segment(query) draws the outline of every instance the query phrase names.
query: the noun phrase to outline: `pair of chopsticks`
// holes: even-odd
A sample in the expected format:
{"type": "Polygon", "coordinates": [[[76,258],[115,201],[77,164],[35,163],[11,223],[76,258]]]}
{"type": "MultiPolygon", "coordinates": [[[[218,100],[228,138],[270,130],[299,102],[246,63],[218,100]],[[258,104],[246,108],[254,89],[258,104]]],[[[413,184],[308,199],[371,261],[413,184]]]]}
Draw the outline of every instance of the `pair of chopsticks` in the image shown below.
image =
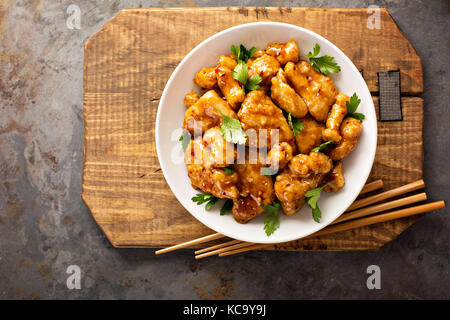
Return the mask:
{"type": "MultiPolygon", "coordinates": [[[[445,207],[445,201],[440,201],[375,215],[374,214],[416,203],[427,199],[426,193],[422,193],[384,203],[371,206],[370,205],[401,195],[424,188],[424,180],[419,180],[412,183],[372,196],[356,201],[348,208],[346,212],[328,226],[309,236],[301,239],[307,239],[361,227],[423,213],[439,209],[445,207]]],[[[225,256],[248,251],[271,247],[275,244],[260,244],[233,240],[196,251],[195,252],[195,258],[200,259],[214,255],[225,256]]],[[[183,248],[194,246],[202,243],[227,237],[219,233],[215,233],[210,235],[163,249],[156,251],[157,255],[183,248]]],[[[383,188],[383,182],[380,180],[364,185],[360,195],[383,188]]]]}

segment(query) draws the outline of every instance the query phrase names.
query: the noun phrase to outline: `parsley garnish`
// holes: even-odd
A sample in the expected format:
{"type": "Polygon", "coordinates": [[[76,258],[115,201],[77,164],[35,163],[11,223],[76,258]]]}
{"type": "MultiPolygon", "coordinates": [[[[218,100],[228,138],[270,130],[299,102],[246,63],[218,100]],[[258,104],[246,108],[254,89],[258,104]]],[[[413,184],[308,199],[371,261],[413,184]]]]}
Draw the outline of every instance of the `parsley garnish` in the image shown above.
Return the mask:
{"type": "Polygon", "coordinates": [[[316,188],[308,191],[305,193],[305,197],[308,198],[308,202],[307,200],[308,205],[312,208],[312,216],[314,220],[315,221],[319,223],[322,215],[317,203],[317,202],[324,187],[328,185],[329,184],[334,183],[334,181],[328,183],[321,187],[316,188]]]}
{"type": "Polygon", "coordinates": [[[220,131],[226,141],[236,144],[245,144],[246,142],[246,134],[242,128],[240,123],[239,120],[230,117],[225,115],[219,111],[219,112],[222,116],[223,119],[220,131]]]}
{"type": "Polygon", "coordinates": [[[249,91],[257,90],[261,87],[258,85],[262,80],[262,79],[260,75],[256,74],[248,78],[248,68],[244,61],[240,60],[235,68],[232,73],[234,79],[238,80],[243,86],[244,90],[246,89],[249,91]]]}
{"type": "Polygon", "coordinates": [[[197,195],[191,198],[191,200],[199,205],[200,205],[206,202],[205,210],[210,210],[219,199],[219,198],[209,194],[198,193],[197,195]]]}
{"type": "Polygon", "coordinates": [[[224,215],[228,214],[231,210],[233,206],[233,200],[229,199],[227,199],[224,204],[220,210],[220,215],[224,215]]]}
{"type": "Polygon", "coordinates": [[[275,201],[270,205],[262,205],[262,206],[265,211],[270,213],[264,220],[264,228],[267,236],[269,236],[274,233],[274,231],[278,229],[280,225],[279,222],[278,216],[278,212],[281,207],[279,203],[280,202],[275,201]]]}
{"type": "Polygon", "coordinates": [[[336,73],[340,71],[341,70],[339,65],[335,62],[333,57],[326,55],[319,57],[317,57],[320,51],[320,46],[316,43],[313,49],[313,53],[309,52],[308,52],[307,56],[311,63],[311,65],[315,70],[324,74],[324,75],[328,75],[330,73],[336,73]]]}
{"type": "Polygon", "coordinates": [[[355,112],[359,105],[361,101],[358,97],[356,93],[355,93],[350,97],[350,101],[347,101],[346,104],[347,110],[347,114],[348,116],[356,118],[358,120],[362,121],[365,119],[365,115],[361,113],[357,113],[355,112]]]}
{"type": "Polygon", "coordinates": [[[294,138],[296,135],[300,135],[300,131],[304,130],[304,126],[302,122],[298,119],[292,117],[291,113],[288,113],[288,121],[289,125],[293,131],[294,138]]]}
{"type": "Polygon", "coordinates": [[[321,152],[325,149],[329,147],[331,147],[336,143],[333,141],[328,141],[322,144],[318,147],[312,149],[311,152],[321,152]]]}
{"type": "Polygon", "coordinates": [[[271,176],[276,174],[277,172],[278,171],[274,171],[271,167],[263,167],[262,169],[261,167],[260,173],[265,176],[271,176]]]}
{"type": "Polygon", "coordinates": [[[241,44],[240,46],[231,45],[231,51],[236,58],[237,61],[241,60],[242,61],[247,62],[249,58],[251,58],[256,50],[256,49],[257,48],[253,47],[249,50],[245,48],[245,46],[241,44]]]}
{"type": "Polygon", "coordinates": [[[233,174],[234,172],[234,170],[232,168],[228,167],[224,167],[223,169],[226,174],[229,175],[233,174]]]}
{"type": "Polygon", "coordinates": [[[190,137],[191,137],[189,132],[185,131],[182,132],[184,133],[180,136],[179,141],[183,142],[182,143],[183,152],[184,151],[186,151],[188,144],[189,146],[190,141],[190,137]]]}

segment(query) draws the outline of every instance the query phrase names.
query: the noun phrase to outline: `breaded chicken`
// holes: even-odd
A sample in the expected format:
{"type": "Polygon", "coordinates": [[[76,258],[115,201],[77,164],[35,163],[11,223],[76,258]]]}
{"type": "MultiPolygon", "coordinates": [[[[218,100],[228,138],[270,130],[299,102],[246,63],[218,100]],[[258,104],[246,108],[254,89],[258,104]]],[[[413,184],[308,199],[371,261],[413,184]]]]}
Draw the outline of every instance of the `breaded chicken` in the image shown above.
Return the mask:
{"type": "Polygon", "coordinates": [[[228,103],[219,96],[216,91],[210,90],[200,97],[196,103],[187,109],[183,123],[183,130],[188,131],[193,135],[194,133],[194,126],[196,125],[198,131],[204,132],[208,129],[222,124],[222,117],[221,113],[227,116],[237,119],[237,116],[228,103]]]}
{"type": "Polygon", "coordinates": [[[301,119],[304,129],[299,132],[301,133],[296,135],[295,139],[298,149],[300,153],[308,154],[312,149],[319,146],[322,142],[322,133],[325,126],[321,123],[318,122],[313,118],[309,115],[301,119]]]}
{"type": "Polygon", "coordinates": [[[224,198],[235,199],[240,195],[237,187],[238,177],[237,173],[228,174],[221,168],[214,167],[210,158],[203,154],[208,154],[207,147],[203,144],[201,136],[191,141],[185,153],[185,161],[187,168],[188,175],[191,180],[192,186],[219,198],[224,198]]]}
{"type": "Polygon", "coordinates": [[[306,105],[303,100],[288,83],[287,81],[285,72],[280,68],[276,76],[272,78],[271,83],[271,97],[276,104],[281,108],[296,118],[303,118],[307,114],[308,110],[306,105]]]}
{"type": "Polygon", "coordinates": [[[323,190],[327,192],[336,192],[340,190],[344,185],[345,183],[342,165],[342,161],[338,161],[334,166],[333,168],[328,174],[324,180],[324,183],[330,183],[326,186],[325,186],[323,190]]]}
{"type": "Polygon", "coordinates": [[[199,95],[194,91],[192,91],[185,95],[184,101],[184,105],[188,108],[195,104],[199,99],[199,95]]]}
{"type": "Polygon", "coordinates": [[[334,160],[340,160],[344,158],[350,154],[354,149],[357,145],[358,139],[362,131],[362,122],[352,117],[346,117],[342,123],[340,128],[340,132],[343,139],[330,151],[329,156],[334,160]]]}
{"type": "Polygon", "coordinates": [[[236,221],[240,223],[245,223],[264,212],[262,205],[272,204],[275,198],[272,177],[261,175],[261,168],[265,167],[263,163],[249,164],[248,162],[244,164],[235,164],[233,167],[238,176],[238,181],[237,185],[240,193],[240,197],[234,200],[232,211],[236,221]]]}
{"type": "Polygon", "coordinates": [[[271,147],[272,143],[272,135],[278,133],[278,138],[279,142],[287,142],[293,145],[293,134],[282,112],[262,90],[256,90],[248,93],[238,113],[238,117],[244,130],[252,129],[256,130],[253,138],[251,133],[247,132],[249,139],[249,146],[254,148],[271,147]],[[266,131],[261,130],[266,128],[266,131]]]}
{"type": "Polygon", "coordinates": [[[324,75],[314,70],[310,64],[306,61],[302,60],[296,64],[289,62],[286,65],[284,70],[288,79],[296,91],[305,101],[310,113],[317,121],[324,122],[326,121],[330,107],[333,104],[337,91],[330,77],[324,75]]]}
{"type": "Polygon", "coordinates": [[[230,105],[234,110],[238,109],[241,103],[245,97],[245,93],[239,81],[233,78],[232,71],[226,67],[222,66],[220,65],[216,68],[217,76],[217,83],[223,94],[230,105]]]}
{"type": "Polygon", "coordinates": [[[249,70],[249,77],[253,76],[253,75],[257,74],[261,76],[262,80],[259,84],[261,86],[270,85],[272,77],[274,77],[277,73],[280,68],[280,65],[276,58],[266,54],[257,58],[250,63],[246,62],[249,70]]]}
{"type": "Polygon", "coordinates": [[[283,212],[287,215],[293,215],[296,211],[302,207],[305,201],[305,194],[306,192],[315,188],[319,185],[328,172],[332,169],[333,165],[331,159],[325,154],[318,152],[312,152],[308,155],[300,154],[294,157],[282,173],[277,176],[274,187],[276,195],[280,201],[283,212]]]}
{"type": "Polygon", "coordinates": [[[203,88],[210,89],[214,88],[217,84],[216,73],[215,71],[216,67],[214,66],[215,67],[203,68],[196,73],[194,78],[194,82],[198,85],[203,88]]]}
{"type": "Polygon", "coordinates": [[[286,142],[280,142],[282,143],[275,144],[268,153],[266,163],[272,167],[270,168],[276,168],[280,170],[284,169],[289,162],[293,157],[294,150],[290,144],[286,142]]]}
{"type": "Polygon", "coordinates": [[[342,93],[340,93],[336,96],[336,100],[332,107],[327,119],[326,124],[326,129],[323,130],[322,134],[324,141],[332,141],[336,143],[340,142],[342,138],[339,131],[342,122],[344,118],[347,114],[347,109],[346,102],[350,100],[348,96],[342,93]]]}
{"type": "Polygon", "coordinates": [[[266,47],[265,51],[270,55],[276,57],[279,63],[283,66],[289,62],[297,62],[299,59],[299,48],[296,40],[291,40],[285,43],[269,43],[266,47]]]}
{"type": "Polygon", "coordinates": [[[231,70],[235,70],[233,69],[237,66],[237,62],[233,54],[229,54],[227,55],[223,55],[219,57],[219,59],[218,66],[222,66],[231,70]]]}

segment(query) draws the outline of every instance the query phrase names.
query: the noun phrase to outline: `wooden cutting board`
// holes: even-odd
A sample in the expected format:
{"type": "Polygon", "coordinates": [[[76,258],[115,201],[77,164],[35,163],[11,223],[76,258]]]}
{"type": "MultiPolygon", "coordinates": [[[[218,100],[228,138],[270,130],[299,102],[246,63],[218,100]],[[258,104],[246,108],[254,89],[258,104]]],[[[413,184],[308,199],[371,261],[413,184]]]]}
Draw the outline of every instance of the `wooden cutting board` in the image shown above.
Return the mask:
{"type": "MultiPolygon", "coordinates": [[[[364,9],[270,8],[252,8],[224,7],[220,8],[129,9],[121,11],[85,43],[84,70],[84,151],[82,197],[96,221],[115,247],[164,247],[213,233],[190,215],[178,202],[167,185],[159,166],[154,139],[155,119],[160,96],[170,75],[184,56],[204,39],[231,26],[256,21],[278,21],[294,24],[311,30],[327,38],[345,52],[363,74],[378,109],[378,73],[400,69],[403,121],[378,122],[379,135],[375,162],[369,180],[383,179],[386,190],[420,179],[423,175],[423,142],[422,137],[423,101],[419,96],[423,90],[421,61],[410,43],[384,8],[380,11],[381,29],[367,29],[367,20],[371,14],[364,9]]],[[[295,241],[277,246],[279,250],[374,250],[394,239],[421,217],[411,217],[312,239],[295,241]]]]}

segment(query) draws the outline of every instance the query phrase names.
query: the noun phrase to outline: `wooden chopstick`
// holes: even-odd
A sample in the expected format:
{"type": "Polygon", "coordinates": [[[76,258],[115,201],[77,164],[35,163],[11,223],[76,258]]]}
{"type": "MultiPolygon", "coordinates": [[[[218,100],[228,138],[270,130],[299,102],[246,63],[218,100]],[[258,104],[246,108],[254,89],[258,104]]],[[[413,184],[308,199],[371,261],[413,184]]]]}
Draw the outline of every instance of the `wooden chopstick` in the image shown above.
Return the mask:
{"type": "MultiPolygon", "coordinates": [[[[331,223],[329,224],[331,225],[354,219],[365,217],[373,214],[385,211],[404,206],[414,203],[426,200],[427,198],[425,193],[419,194],[385,203],[364,208],[359,210],[353,211],[343,215],[331,223]]],[[[196,259],[202,258],[216,254],[237,249],[231,245],[237,244],[236,240],[226,242],[220,245],[220,248],[224,248],[220,251],[211,251],[215,249],[216,246],[211,247],[200,250],[203,252],[210,251],[212,253],[207,255],[206,254],[202,255],[196,259]]],[[[313,235],[316,236],[316,234],[313,235]]]]}
{"type": "Polygon", "coordinates": [[[372,206],[349,212],[349,213],[341,215],[341,216],[330,224],[330,225],[358,218],[385,211],[404,206],[414,203],[427,200],[426,193],[421,193],[419,194],[404,198],[377,205],[372,206]]]}
{"type": "Polygon", "coordinates": [[[228,247],[215,250],[211,251],[198,255],[195,256],[195,259],[200,259],[205,258],[212,255],[219,254],[226,251],[233,250],[245,247],[254,245],[256,243],[244,242],[240,242],[240,243],[229,246],[228,247]]]}
{"type": "Polygon", "coordinates": [[[367,184],[364,186],[359,194],[360,195],[376,190],[383,188],[384,184],[382,180],[380,179],[367,184]]]}
{"type": "MultiPolygon", "coordinates": [[[[427,212],[440,209],[445,207],[445,201],[437,201],[430,203],[408,208],[368,217],[362,219],[358,219],[343,223],[333,225],[325,228],[303,239],[307,239],[315,237],[353,229],[378,223],[389,221],[427,212]]],[[[267,247],[274,246],[273,244],[258,244],[245,247],[239,249],[220,253],[219,256],[225,256],[248,251],[255,250],[267,247]]]]}
{"type": "MultiPolygon", "coordinates": [[[[215,233],[213,234],[196,239],[182,243],[169,247],[155,251],[156,255],[162,254],[180,249],[210,241],[227,237],[219,233],[215,233]]],[[[379,189],[383,187],[383,181],[380,179],[367,184],[366,184],[361,191],[359,195],[379,189]]],[[[238,240],[233,240],[228,242],[221,244],[216,245],[211,247],[196,251],[195,254],[200,254],[212,250],[214,250],[242,242],[238,240]]]]}
{"type": "Polygon", "coordinates": [[[225,237],[221,234],[219,233],[216,233],[206,236],[193,240],[182,243],[169,247],[159,250],[155,251],[156,256],[157,255],[165,253],[179,249],[187,247],[205,242],[214,240],[219,239],[225,237]]]}
{"type": "Polygon", "coordinates": [[[423,188],[424,188],[424,182],[422,179],[411,183],[391,190],[369,197],[359,200],[355,201],[346,211],[351,211],[359,208],[364,207],[377,202],[403,194],[423,188]]]}

